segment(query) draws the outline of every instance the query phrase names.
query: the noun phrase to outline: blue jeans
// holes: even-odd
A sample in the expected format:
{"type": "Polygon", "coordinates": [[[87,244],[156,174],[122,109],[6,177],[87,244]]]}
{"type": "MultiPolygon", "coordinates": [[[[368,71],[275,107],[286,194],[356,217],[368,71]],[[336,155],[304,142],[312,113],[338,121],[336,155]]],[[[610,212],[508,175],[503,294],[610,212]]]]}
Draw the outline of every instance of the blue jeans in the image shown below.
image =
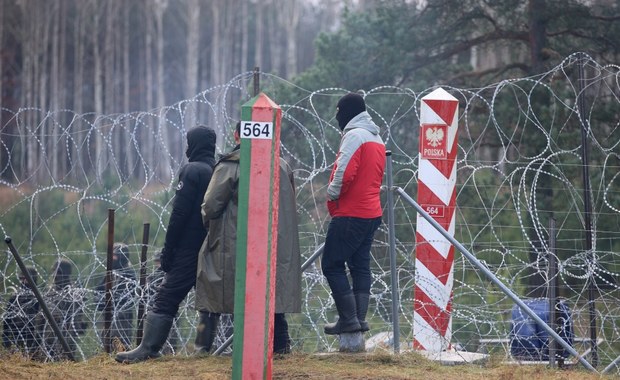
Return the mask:
{"type": "Polygon", "coordinates": [[[381,217],[369,219],[350,217],[334,217],[329,224],[321,264],[323,273],[327,280],[333,294],[339,294],[348,293],[351,289],[346,272],[345,263],[351,275],[353,292],[358,293],[369,293],[371,284],[370,259],[370,251],[375,233],[381,223],[381,217]]]}

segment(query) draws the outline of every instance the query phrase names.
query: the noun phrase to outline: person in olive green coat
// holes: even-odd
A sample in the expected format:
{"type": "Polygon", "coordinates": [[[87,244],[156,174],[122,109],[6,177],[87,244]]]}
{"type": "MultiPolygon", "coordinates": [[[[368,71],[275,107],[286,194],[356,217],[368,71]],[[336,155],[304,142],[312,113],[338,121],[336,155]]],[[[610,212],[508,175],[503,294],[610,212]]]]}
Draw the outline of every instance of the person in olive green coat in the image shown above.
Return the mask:
{"type": "MultiPolygon", "coordinates": [[[[236,147],[229,153],[223,156],[215,166],[213,176],[204,197],[202,207],[203,223],[209,226],[209,233],[199,253],[196,286],[196,308],[201,315],[196,342],[197,349],[208,352],[214,340],[220,313],[234,314],[235,265],[238,198],[239,166],[240,154],[239,123],[237,123],[235,134],[236,147]]],[[[284,159],[280,159],[280,180],[276,277],[274,336],[274,353],[290,353],[290,338],[284,313],[301,313],[301,258],[299,242],[294,180],[291,168],[284,159]]]]}

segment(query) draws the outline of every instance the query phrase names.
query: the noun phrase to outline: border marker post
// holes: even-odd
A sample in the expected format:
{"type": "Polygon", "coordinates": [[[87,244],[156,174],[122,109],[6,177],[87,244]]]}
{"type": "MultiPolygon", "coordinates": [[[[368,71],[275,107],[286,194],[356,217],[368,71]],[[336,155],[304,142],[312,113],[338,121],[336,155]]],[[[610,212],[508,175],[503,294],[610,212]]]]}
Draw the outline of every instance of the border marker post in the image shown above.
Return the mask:
{"type": "MultiPolygon", "coordinates": [[[[458,116],[458,100],[440,87],[421,99],[418,189],[418,202],[428,214],[453,236],[455,227],[456,171],[458,116]]],[[[413,328],[413,345],[416,349],[434,352],[441,352],[450,348],[451,332],[451,313],[453,293],[454,246],[436,231],[425,219],[418,215],[416,235],[414,309],[413,328]]]]}
{"type": "Polygon", "coordinates": [[[280,139],[281,108],[262,92],[242,106],[240,135],[241,141],[237,233],[235,291],[235,306],[232,379],[271,379],[272,373],[273,345],[273,319],[275,308],[275,278],[277,247],[280,139]]]}

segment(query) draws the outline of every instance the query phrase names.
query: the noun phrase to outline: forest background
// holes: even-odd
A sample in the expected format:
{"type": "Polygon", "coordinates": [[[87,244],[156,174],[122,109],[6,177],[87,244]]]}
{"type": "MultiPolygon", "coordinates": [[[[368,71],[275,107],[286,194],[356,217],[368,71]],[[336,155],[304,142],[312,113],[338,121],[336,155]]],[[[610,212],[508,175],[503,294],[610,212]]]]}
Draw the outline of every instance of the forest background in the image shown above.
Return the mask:
{"type": "MultiPolygon", "coordinates": [[[[289,80],[304,92],[330,87],[351,91],[393,86],[419,90],[440,84],[471,89],[502,80],[543,73],[575,51],[584,51],[602,64],[618,62],[620,50],[620,9],[616,0],[491,1],[323,0],[135,0],[131,1],[63,0],[7,0],[0,2],[0,119],[3,147],[0,151],[0,179],[11,185],[41,185],[47,173],[38,169],[45,155],[52,157],[49,169],[52,178],[62,177],[70,170],[71,154],[43,132],[50,128],[41,124],[49,110],[55,112],[53,124],[70,125],[75,114],[90,123],[91,130],[106,124],[112,116],[139,111],[148,112],[194,97],[204,89],[220,86],[241,73],[257,69],[289,80]],[[22,139],[24,125],[31,126],[39,141],[22,139]],[[19,110],[38,110],[14,117],[19,110]]],[[[224,99],[233,112],[223,118],[215,112],[204,112],[196,118],[218,130],[220,151],[229,143],[228,129],[243,99],[240,95],[224,99]]],[[[121,138],[110,141],[129,174],[138,159],[121,138]]],[[[163,131],[161,138],[175,158],[184,148],[180,135],[163,131]]],[[[156,138],[144,135],[144,161],[157,161],[156,138]]],[[[102,139],[92,138],[96,157],[104,150],[102,139]]],[[[103,171],[91,159],[83,169],[103,171]]],[[[293,97],[295,93],[274,91],[272,96],[293,97]]],[[[175,174],[163,171],[161,176],[171,178],[175,174]]],[[[480,149],[495,149],[490,142],[480,149]]]]}
{"type": "MultiPolygon", "coordinates": [[[[439,85],[478,89],[490,83],[538,75],[555,67],[573,52],[583,51],[603,65],[620,63],[620,6],[616,0],[534,0],[522,1],[444,0],[430,1],[244,0],[142,0],[128,1],[104,0],[5,0],[0,2],[0,125],[2,129],[2,147],[0,151],[0,204],[11,218],[11,232],[3,224],[2,233],[11,234],[26,256],[51,253],[35,257],[41,268],[50,268],[57,252],[91,251],[95,244],[102,252],[106,236],[96,230],[93,241],[79,238],[84,228],[70,215],[45,225],[65,203],[72,202],[71,194],[53,193],[13,207],[17,198],[54,184],[61,177],[71,191],[73,156],[64,145],[48,139],[49,112],[53,112],[53,125],[71,126],[77,114],[82,124],[95,128],[104,128],[119,115],[153,112],[156,117],[144,123],[156,127],[163,108],[195,97],[205,89],[221,86],[242,73],[250,72],[255,68],[288,81],[286,86],[271,86],[269,94],[278,102],[285,102],[317,89],[334,88],[343,91],[366,90],[383,86],[420,90],[439,85]],[[54,239],[31,239],[29,232],[44,227],[54,239]],[[23,139],[25,127],[37,139],[23,139]],[[40,170],[42,158],[48,159],[45,170],[40,170]]],[[[120,156],[119,178],[105,177],[105,160],[93,161],[85,154],[80,159],[83,170],[103,173],[89,188],[90,194],[105,193],[121,183],[144,182],[144,172],[134,170],[138,160],[149,162],[183,159],[182,133],[162,133],[155,138],[146,135],[140,141],[145,156],[140,157],[121,139],[88,139],[95,157],[105,156],[106,143],[120,156]],[[159,155],[158,146],[170,147],[169,155],[159,155]]],[[[202,109],[192,120],[179,122],[179,131],[198,120],[217,129],[220,152],[230,145],[229,129],[248,90],[243,89],[224,99],[230,112],[225,115],[202,109]]],[[[181,162],[163,163],[157,178],[162,189],[152,201],[168,208],[175,174],[166,169],[181,162]]],[[[139,213],[131,213],[116,222],[120,240],[139,241],[138,229],[145,217],[139,213]]],[[[486,158],[501,155],[498,141],[481,139],[476,149],[486,158]]],[[[617,124],[617,110],[591,116],[600,126],[617,124]]],[[[86,211],[99,215],[98,227],[105,221],[107,204],[103,201],[90,210],[88,202],[83,202],[86,211]]],[[[609,238],[599,246],[606,251],[620,250],[615,240],[609,238]]],[[[554,194],[546,191],[537,200],[541,205],[553,203],[554,194]]],[[[542,279],[531,275],[530,294],[540,286],[542,279]]],[[[15,265],[8,258],[0,258],[5,274],[15,265]]],[[[464,209],[464,219],[477,220],[475,210],[464,209]]],[[[152,245],[159,246],[163,238],[160,225],[152,245]]],[[[537,94],[532,94],[533,107],[543,110],[548,104],[536,104],[537,94]]],[[[294,147],[298,135],[282,135],[294,147]]],[[[328,114],[334,103],[318,104],[328,114]]],[[[215,105],[219,100],[205,95],[205,101],[215,105]]],[[[297,161],[312,161],[309,151],[297,161]]],[[[534,149],[540,141],[522,141],[534,149]]],[[[611,273],[620,272],[614,265],[606,269],[611,273]]],[[[418,136],[398,136],[415,142],[418,136]]],[[[168,215],[163,211],[160,222],[164,225],[168,215]]],[[[338,141],[334,132],[325,140],[338,141]]],[[[505,234],[507,240],[522,238],[505,234]]],[[[502,103],[495,104],[501,115],[502,103]]],[[[79,255],[72,256],[79,263],[79,255]]]]}

